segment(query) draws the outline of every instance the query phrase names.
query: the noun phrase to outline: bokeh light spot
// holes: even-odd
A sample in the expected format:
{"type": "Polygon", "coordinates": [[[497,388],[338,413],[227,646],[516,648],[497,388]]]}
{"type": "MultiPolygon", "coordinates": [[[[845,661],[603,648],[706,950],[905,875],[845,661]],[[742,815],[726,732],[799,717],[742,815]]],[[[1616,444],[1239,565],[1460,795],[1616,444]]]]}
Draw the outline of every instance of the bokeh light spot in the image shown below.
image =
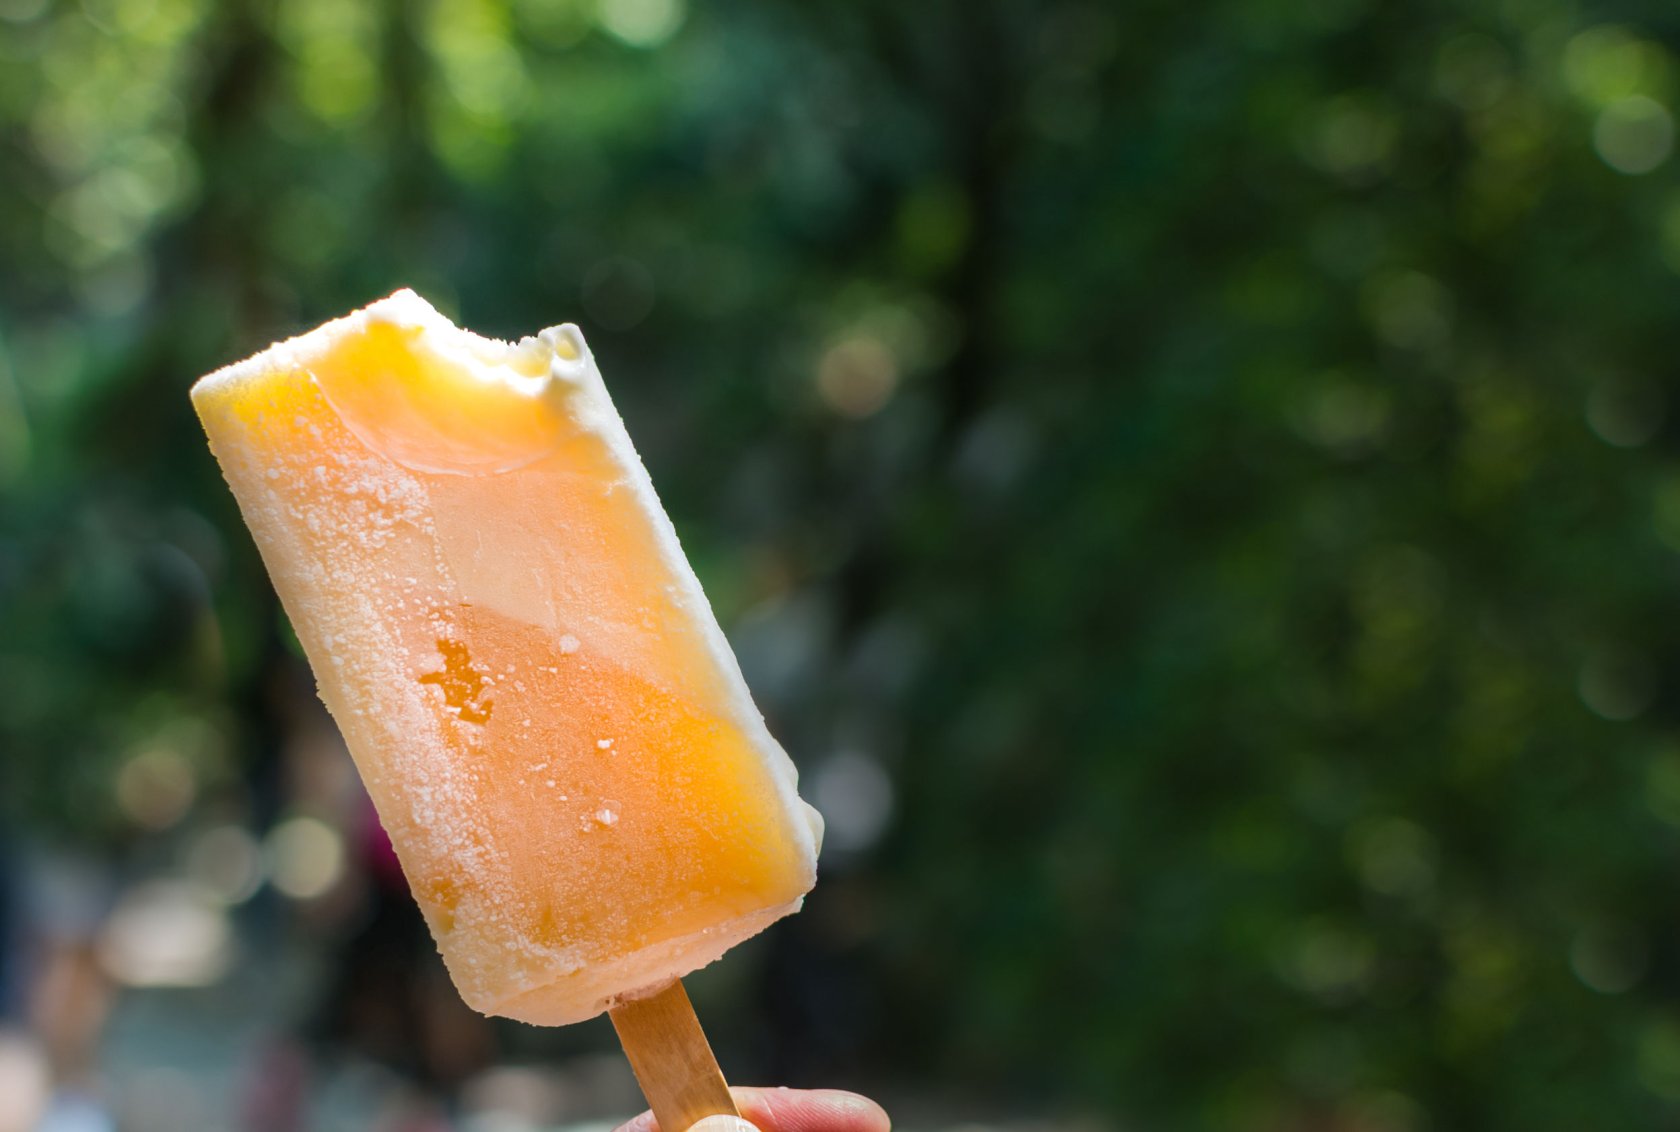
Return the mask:
{"type": "Polygon", "coordinates": [[[1673,197],[1663,211],[1660,226],[1660,248],[1664,260],[1671,270],[1680,273],[1680,197],[1673,197]]]}
{"type": "Polygon", "coordinates": [[[1658,819],[1671,826],[1680,828],[1680,751],[1669,749],[1654,753],[1647,762],[1643,794],[1646,806],[1658,819]]]}
{"type": "Polygon", "coordinates": [[[1436,853],[1433,840],[1426,831],[1414,823],[1403,819],[1389,818],[1361,824],[1353,831],[1349,848],[1356,868],[1367,887],[1384,895],[1417,897],[1427,894],[1434,886],[1436,871],[1436,853]]]}
{"type": "Polygon", "coordinates": [[[869,334],[857,334],[843,338],[829,347],[819,359],[816,380],[819,395],[827,406],[840,415],[854,419],[864,419],[878,412],[891,397],[898,385],[899,371],[896,357],[879,338],[869,334]]]}
{"type": "Polygon", "coordinates": [[[309,900],[322,896],[333,888],[343,873],[345,853],[343,839],[337,830],[317,818],[302,816],[285,820],[274,827],[266,838],[265,851],[269,872],[276,888],[289,897],[300,900],[309,900]]]}
{"type": "Polygon", "coordinates": [[[812,801],[825,820],[825,848],[842,852],[859,852],[874,844],[887,827],[893,810],[894,790],[889,777],[875,758],[860,751],[842,751],[832,756],[817,769],[812,779],[812,801]]]}
{"type": "Polygon", "coordinates": [[[331,0],[294,0],[276,8],[276,32],[296,62],[292,79],[301,104],[322,122],[344,124],[365,115],[376,103],[378,92],[376,15],[371,5],[331,0]]]}
{"type": "Polygon", "coordinates": [[[134,887],[122,897],[106,924],[100,940],[99,957],[107,972],[121,984],[138,987],[190,987],[211,985],[225,973],[232,959],[232,929],[222,909],[194,886],[176,881],[157,881],[134,887]]]}
{"type": "Polygon", "coordinates": [[[1593,142],[1595,150],[1606,164],[1621,173],[1635,175],[1651,172],[1667,160],[1673,149],[1674,125],[1669,111],[1655,100],[1643,95],[1635,95],[1613,103],[1600,113],[1594,127],[1593,142]]]}
{"type": "Polygon", "coordinates": [[[1439,345],[1445,341],[1451,329],[1450,297],[1442,286],[1431,277],[1415,271],[1399,271],[1378,276],[1367,285],[1363,296],[1366,313],[1379,337],[1393,346],[1418,349],[1439,345]]]}
{"type": "Polygon", "coordinates": [[[1596,383],[1588,395],[1585,407],[1585,417],[1591,430],[1604,441],[1617,447],[1628,448],[1641,446],[1651,440],[1662,426],[1665,410],[1665,400],[1661,389],[1651,382],[1642,380],[1607,379],[1596,383]]]}
{"type": "Polygon", "coordinates": [[[197,794],[197,783],[192,766],[182,754],[170,748],[153,747],[142,750],[129,759],[118,772],[116,783],[116,797],[121,810],[138,825],[146,829],[159,830],[172,826],[186,814],[197,794]]]}
{"type": "Polygon", "coordinates": [[[1635,1063],[1640,1082],[1651,1092],[1670,1101],[1680,1101],[1680,1022],[1665,1018],[1649,1023],[1641,1032],[1638,1041],[1635,1063]]]}
{"type": "Polygon", "coordinates": [[[1302,926],[1279,960],[1280,972],[1285,980],[1310,996],[1326,1002],[1346,1001],[1358,994],[1369,977],[1376,959],[1375,950],[1369,939],[1342,926],[1321,918],[1307,922],[1302,926]]]}
{"type": "Polygon", "coordinates": [[[1607,650],[1602,650],[1593,654],[1581,667],[1577,683],[1578,693],[1583,703],[1596,714],[1607,720],[1621,722],[1632,720],[1642,714],[1650,704],[1656,689],[1656,678],[1649,664],[1629,654],[1607,650]]]}
{"type": "Polygon", "coordinates": [[[1635,1062],[1641,1084],[1666,1100],[1680,1100],[1680,1023],[1666,1018],[1647,1026],[1641,1035],[1635,1062]]]}
{"type": "Polygon", "coordinates": [[[51,1093],[51,1076],[45,1055],[38,1044],[23,1034],[0,1030],[0,1132],[36,1132],[48,1105],[51,1093]]]}
{"type": "Polygon", "coordinates": [[[505,123],[529,92],[529,82],[522,55],[512,33],[505,4],[491,0],[457,0],[430,8],[425,26],[426,45],[439,62],[449,91],[473,121],[505,123]]]}
{"type": "Polygon", "coordinates": [[[680,28],[686,15],[686,0],[601,0],[596,16],[601,27],[614,37],[631,46],[642,48],[655,48],[669,41],[680,28]]]}
{"type": "Polygon", "coordinates": [[[1303,399],[1292,412],[1295,428],[1302,437],[1341,456],[1354,457],[1370,452],[1380,445],[1388,429],[1391,412],[1390,398],[1384,390],[1373,385],[1332,378],[1312,395],[1303,399]]]}
{"type": "Polygon", "coordinates": [[[257,891],[262,879],[262,865],[259,847],[254,837],[245,829],[236,825],[212,827],[199,836],[188,851],[187,873],[208,892],[224,903],[237,904],[249,898],[257,891]]]}
{"type": "Polygon", "coordinates": [[[1659,540],[1672,551],[1680,553],[1680,476],[1670,475],[1658,481],[1653,487],[1652,500],[1652,526],[1659,540]]]}
{"type": "Polygon", "coordinates": [[[1647,968],[1649,948],[1643,936],[1626,926],[1600,925],[1583,929],[1576,935],[1569,952],[1570,967],[1580,982],[1588,988],[1603,994],[1620,994],[1632,989],[1642,978],[1647,968]]]}
{"type": "Polygon", "coordinates": [[[1565,47],[1562,59],[1562,74],[1567,85],[1581,99],[1602,107],[1639,92],[1645,85],[1659,81],[1664,60],[1659,48],[1639,38],[1622,26],[1600,25],[1585,30],[1574,36],[1565,47]]]}
{"type": "Polygon", "coordinates": [[[1399,140],[1399,121],[1391,106],[1374,94],[1360,92],[1337,96],[1324,103],[1305,129],[1301,141],[1304,154],[1311,163],[1326,172],[1353,183],[1368,183],[1387,171],[1399,140]]]}

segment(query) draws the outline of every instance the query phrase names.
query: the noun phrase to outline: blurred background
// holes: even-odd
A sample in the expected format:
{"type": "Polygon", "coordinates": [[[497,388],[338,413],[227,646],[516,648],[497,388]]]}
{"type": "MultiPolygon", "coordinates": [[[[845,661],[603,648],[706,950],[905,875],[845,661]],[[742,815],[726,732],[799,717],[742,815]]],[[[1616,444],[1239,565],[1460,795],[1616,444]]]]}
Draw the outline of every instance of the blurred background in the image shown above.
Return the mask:
{"type": "Polygon", "coordinates": [[[480,1021],[451,992],[187,403],[196,376],[407,284],[479,332],[512,337],[570,318],[582,325],[765,711],[830,824],[821,883],[804,911],[691,981],[733,1079],[870,1090],[910,1129],[1216,1129],[1319,1132],[1680,1127],[1680,410],[1680,182],[1674,157],[1680,10],[1656,2],[1276,0],[1114,4],[1085,0],[0,0],[0,1132],[603,1129],[641,1106],[604,1021],[552,1032],[480,1021]]]}

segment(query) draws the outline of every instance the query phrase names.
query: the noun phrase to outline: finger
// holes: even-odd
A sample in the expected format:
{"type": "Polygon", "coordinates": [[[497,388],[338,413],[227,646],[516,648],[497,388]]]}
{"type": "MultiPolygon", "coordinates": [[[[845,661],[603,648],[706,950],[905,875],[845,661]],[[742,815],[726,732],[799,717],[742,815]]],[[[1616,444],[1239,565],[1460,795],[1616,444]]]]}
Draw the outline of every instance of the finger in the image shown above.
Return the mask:
{"type": "Polygon", "coordinates": [[[691,1127],[687,1132],[763,1132],[741,1117],[728,1115],[714,1115],[703,1118],[691,1127]]]}
{"type": "Polygon", "coordinates": [[[890,1132],[891,1122],[885,1111],[873,1101],[856,1093],[837,1090],[794,1090],[786,1088],[762,1088],[742,1087],[731,1090],[743,1117],[765,1132],[890,1132]]]}
{"type": "MultiPolygon", "coordinates": [[[[731,1091],[742,1116],[761,1132],[890,1132],[891,1122],[884,1110],[874,1102],[858,1094],[837,1090],[796,1090],[785,1088],[735,1087],[731,1091]]],[[[614,1132],[662,1132],[650,1111],[643,1113],[618,1127],[614,1132]]],[[[713,1129],[709,1118],[694,1127],[701,1132],[730,1132],[721,1125],[713,1129]]]]}
{"type": "Polygon", "coordinates": [[[616,1128],[613,1132],[659,1132],[658,1124],[652,1115],[651,1111],[644,1111],[616,1128]]]}

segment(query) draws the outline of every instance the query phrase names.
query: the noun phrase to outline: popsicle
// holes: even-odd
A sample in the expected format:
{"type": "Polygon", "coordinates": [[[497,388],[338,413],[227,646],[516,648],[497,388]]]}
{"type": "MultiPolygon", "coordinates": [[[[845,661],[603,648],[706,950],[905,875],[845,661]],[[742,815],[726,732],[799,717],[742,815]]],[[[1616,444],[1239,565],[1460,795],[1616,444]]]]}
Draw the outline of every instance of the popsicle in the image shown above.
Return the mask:
{"type": "Polygon", "coordinates": [[[567,324],[506,344],[458,328],[406,289],[199,380],[191,395],[209,439],[459,992],[475,1010],[548,1026],[576,1022],[658,991],[795,910],[814,883],[821,819],[797,797],[795,769],[766,727],[577,327],[567,324]]]}

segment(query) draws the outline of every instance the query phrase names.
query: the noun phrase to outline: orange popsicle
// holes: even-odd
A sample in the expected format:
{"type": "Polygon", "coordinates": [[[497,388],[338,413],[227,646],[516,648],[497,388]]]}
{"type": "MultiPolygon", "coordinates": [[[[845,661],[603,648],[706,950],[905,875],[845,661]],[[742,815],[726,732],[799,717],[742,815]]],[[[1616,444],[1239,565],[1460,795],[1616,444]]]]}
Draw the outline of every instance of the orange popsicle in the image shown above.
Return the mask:
{"type": "Polygon", "coordinates": [[[797,797],[794,767],[768,732],[577,328],[568,324],[510,344],[470,335],[407,290],[201,379],[191,393],[210,441],[460,992],[474,1009],[539,1024],[571,1023],[704,965],[798,906],[814,882],[821,819],[797,797]]]}

